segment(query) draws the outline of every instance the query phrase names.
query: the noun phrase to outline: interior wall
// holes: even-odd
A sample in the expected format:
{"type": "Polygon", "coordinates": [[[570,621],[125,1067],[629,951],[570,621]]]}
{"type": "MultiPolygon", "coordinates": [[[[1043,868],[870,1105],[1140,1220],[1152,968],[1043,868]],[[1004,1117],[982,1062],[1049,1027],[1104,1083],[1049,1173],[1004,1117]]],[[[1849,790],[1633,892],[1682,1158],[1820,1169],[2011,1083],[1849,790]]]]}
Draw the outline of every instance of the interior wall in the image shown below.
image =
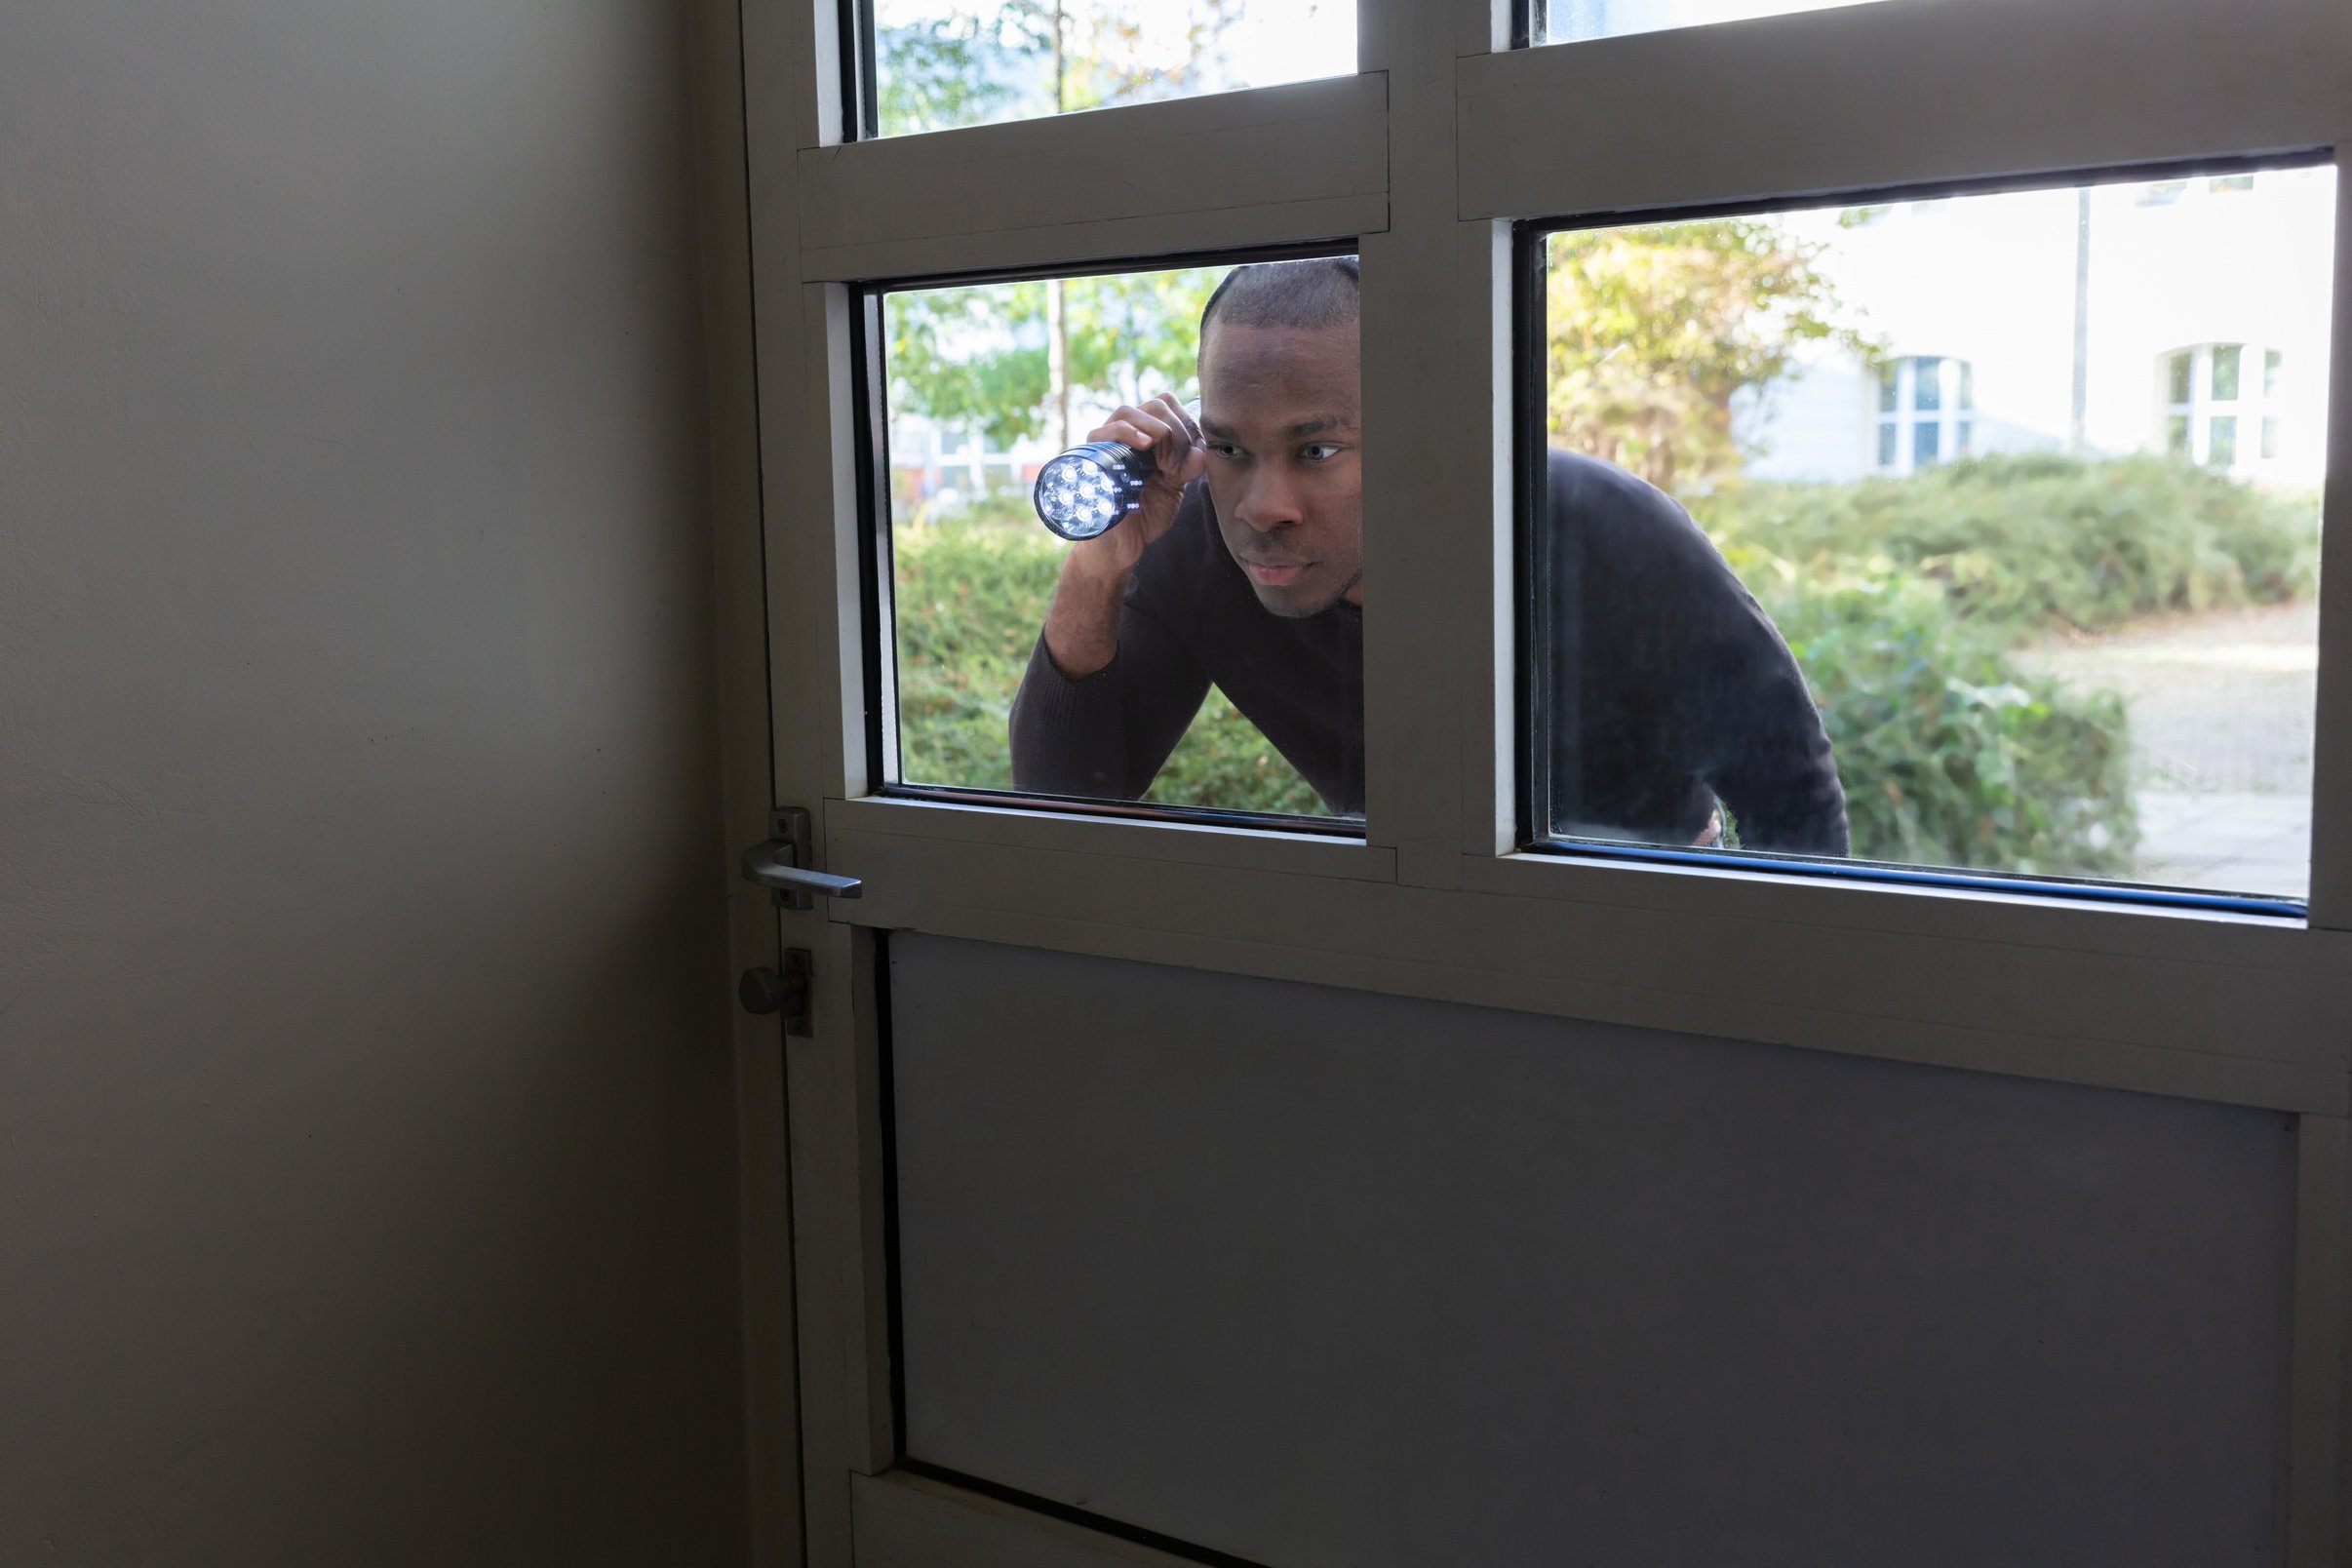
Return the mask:
{"type": "Polygon", "coordinates": [[[0,7],[0,1561],[58,1563],[729,1563],[744,1555],[731,1085],[709,625],[711,565],[695,287],[688,56],[680,7],[660,0],[214,0],[202,7],[80,0],[0,7]]]}

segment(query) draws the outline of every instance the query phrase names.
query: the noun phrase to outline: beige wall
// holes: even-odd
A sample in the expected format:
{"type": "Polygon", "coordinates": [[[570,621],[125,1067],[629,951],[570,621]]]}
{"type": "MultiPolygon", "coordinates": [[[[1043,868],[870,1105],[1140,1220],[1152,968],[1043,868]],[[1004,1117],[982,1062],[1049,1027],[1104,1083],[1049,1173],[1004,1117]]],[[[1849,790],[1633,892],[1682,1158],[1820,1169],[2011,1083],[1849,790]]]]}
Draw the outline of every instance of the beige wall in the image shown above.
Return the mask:
{"type": "Polygon", "coordinates": [[[730,1563],[744,1551],[730,1089],[686,44],[679,9],[656,0],[39,0],[0,7],[0,1563],[730,1563]]]}

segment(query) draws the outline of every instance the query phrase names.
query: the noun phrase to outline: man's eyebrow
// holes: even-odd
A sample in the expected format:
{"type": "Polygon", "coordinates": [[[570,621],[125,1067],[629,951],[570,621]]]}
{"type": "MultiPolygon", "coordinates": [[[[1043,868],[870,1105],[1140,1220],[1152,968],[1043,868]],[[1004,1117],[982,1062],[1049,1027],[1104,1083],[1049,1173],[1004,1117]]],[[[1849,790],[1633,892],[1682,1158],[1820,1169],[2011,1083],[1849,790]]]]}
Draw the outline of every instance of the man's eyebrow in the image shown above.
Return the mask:
{"type": "Polygon", "coordinates": [[[1305,436],[1330,431],[1352,430],[1357,426],[1354,417],[1334,414],[1314,418],[1293,425],[1286,434],[1294,437],[1305,436]]]}
{"type": "MultiPolygon", "coordinates": [[[[1358,422],[1352,416],[1333,414],[1310,419],[1290,426],[1284,433],[1287,437],[1296,438],[1331,431],[1353,430],[1358,422]]],[[[1202,417],[1198,423],[1203,433],[1221,440],[1234,440],[1236,434],[1232,428],[1212,419],[1202,417]]]]}

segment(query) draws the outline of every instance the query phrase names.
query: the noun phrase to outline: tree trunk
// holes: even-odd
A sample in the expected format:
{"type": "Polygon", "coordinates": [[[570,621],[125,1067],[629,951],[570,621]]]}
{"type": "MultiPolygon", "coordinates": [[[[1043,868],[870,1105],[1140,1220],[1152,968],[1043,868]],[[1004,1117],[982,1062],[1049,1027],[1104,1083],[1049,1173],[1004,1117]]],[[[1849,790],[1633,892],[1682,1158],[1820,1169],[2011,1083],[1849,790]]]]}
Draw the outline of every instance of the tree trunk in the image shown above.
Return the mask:
{"type": "MultiPolygon", "coordinates": [[[[1071,432],[1065,280],[1057,278],[1048,282],[1047,305],[1048,401],[1051,410],[1053,442],[1056,450],[1066,450],[1071,444],[1071,432]]],[[[1066,112],[1065,13],[1061,0],[1056,0],[1052,12],[1052,70],[1056,113],[1066,112]]]]}
{"type": "Polygon", "coordinates": [[[1068,372],[1068,336],[1066,313],[1066,281],[1058,278],[1049,281],[1046,299],[1048,370],[1047,397],[1054,444],[1057,450],[1066,450],[1071,444],[1070,389],[1068,372]]]}

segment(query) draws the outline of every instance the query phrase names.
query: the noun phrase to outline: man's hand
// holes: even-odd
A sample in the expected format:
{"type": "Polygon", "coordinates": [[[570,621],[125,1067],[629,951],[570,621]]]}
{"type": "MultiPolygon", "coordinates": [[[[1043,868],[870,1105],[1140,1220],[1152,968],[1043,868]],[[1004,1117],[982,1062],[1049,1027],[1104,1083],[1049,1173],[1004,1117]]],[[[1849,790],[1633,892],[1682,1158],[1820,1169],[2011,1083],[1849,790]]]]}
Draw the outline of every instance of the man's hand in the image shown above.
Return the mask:
{"type": "Polygon", "coordinates": [[[1048,654],[1063,676],[1078,680],[1107,667],[1116,655],[1120,608],[1129,577],[1145,549],[1172,527],[1186,486],[1206,472],[1207,450],[1199,428],[1171,392],[1147,401],[1142,407],[1120,406],[1105,423],[1087,434],[1086,441],[1115,441],[1153,456],[1156,470],[1127,515],[1105,533],[1074,545],[1066,558],[1043,630],[1048,654]]]}

